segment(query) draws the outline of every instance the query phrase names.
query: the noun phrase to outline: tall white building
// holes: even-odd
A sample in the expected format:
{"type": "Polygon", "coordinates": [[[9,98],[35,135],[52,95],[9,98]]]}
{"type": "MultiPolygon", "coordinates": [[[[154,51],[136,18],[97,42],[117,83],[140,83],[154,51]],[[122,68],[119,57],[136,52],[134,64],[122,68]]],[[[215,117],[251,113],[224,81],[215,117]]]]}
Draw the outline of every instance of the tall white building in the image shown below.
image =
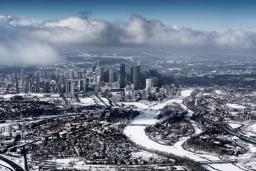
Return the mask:
{"type": "Polygon", "coordinates": [[[149,88],[147,87],[151,88],[153,84],[152,83],[152,79],[146,79],[146,88],[149,88]]]}

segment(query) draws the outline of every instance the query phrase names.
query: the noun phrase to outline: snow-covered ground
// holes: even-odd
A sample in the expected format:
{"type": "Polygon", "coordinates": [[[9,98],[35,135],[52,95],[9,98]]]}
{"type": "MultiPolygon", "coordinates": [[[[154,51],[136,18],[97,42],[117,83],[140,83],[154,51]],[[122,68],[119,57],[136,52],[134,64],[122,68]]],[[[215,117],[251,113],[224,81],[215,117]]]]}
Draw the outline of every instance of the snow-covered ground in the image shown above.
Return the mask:
{"type": "MultiPolygon", "coordinates": [[[[0,160],[0,170],[3,171],[14,171],[17,169],[15,169],[9,164],[4,161],[0,160]]],[[[19,159],[12,157],[7,156],[5,155],[1,155],[1,157],[3,157],[15,163],[16,165],[17,163],[20,167],[24,168],[23,165],[24,162],[19,159]]]]}
{"type": "Polygon", "coordinates": [[[238,104],[228,103],[225,105],[232,109],[235,109],[240,110],[245,109],[245,106],[240,105],[238,104]]]}
{"type": "Polygon", "coordinates": [[[151,109],[157,111],[160,109],[161,109],[167,105],[173,103],[177,103],[181,104],[182,102],[182,100],[180,99],[168,99],[170,100],[166,100],[160,103],[159,102],[157,103],[153,103],[150,108],[151,109]]]}
{"type": "Polygon", "coordinates": [[[220,163],[222,164],[215,164],[207,165],[204,167],[210,171],[243,171],[242,169],[232,164],[226,164],[220,163]]]}
{"type": "MultiPolygon", "coordinates": [[[[151,140],[146,134],[145,131],[146,126],[144,125],[152,125],[158,122],[159,121],[155,118],[153,113],[147,113],[143,112],[142,114],[135,118],[131,124],[131,126],[127,126],[124,131],[125,135],[127,135],[132,141],[149,149],[155,150],[168,153],[171,153],[182,157],[189,156],[194,159],[200,162],[204,162],[210,160],[220,160],[219,158],[214,156],[209,155],[204,155],[204,158],[199,157],[199,156],[194,154],[194,153],[184,150],[181,145],[189,138],[184,138],[179,141],[172,146],[164,145],[163,145],[151,140]],[[144,121],[143,117],[144,118],[146,119],[144,121]]],[[[196,125],[197,124],[192,122],[192,124],[195,128],[195,134],[199,134],[203,131],[196,125]]]]}
{"type": "Polygon", "coordinates": [[[140,158],[146,160],[150,160],[148,159],[153,158],[157,159],[158,158],[159,160],[160,156],[154,153],[149,152],[145,151],[140,151],[138,152],[134,152],[132,153],[132,157],[136,158],[140,158]]]}
{"type": "Polygon", "coordinates": [[[157,119],[155,117],[156,115],[152,112],[144,110],[142,111],[141,111],[140,115],[139,115],[133,120],[131,124],[136,125],[153,125],[157,123],[157,119]]]}
{"type": "Polygon", "coordinates": [[[148,105],[145,101],[145,103],[141,102],[121,102],[118,104],[123,104],[123,105],[131,107],[135,107],[135,109],[138,108],[136,109],[144,110],[148,109],[148,105]]]}
{"type": "Polygon", "coordinates": [[[105,106],[105,104],[109,106],[110,105],[108,100],[105,98],[101,97],[101,101],[98,97],[94,96],[89,96],[91,97],[79,97],[80,103],[78,102],[73,102],[71,103],[75,105],[86,106],[91,106],[96,105],[105,106]]]}
{"type": "Polygon", "coordinates": [[[14,170],[10,165],[1,160],[0,161],[0,170],[3,171],[10,171],[11,168],[12,169],[14,170]],[[10,169],[9,169],[9,168],[10,168],[10,169]]]}
{"type": "Polygon", "coordinates": [[[95,105],[96,104],[94,100],[91,98],[87,97],[85,98],[80,98],[80,101],[83,105],[88,106],[95,105]]]}
{"type": "Polygon", "coordinates": [[[252,124],[245,128],[245,130],[251,132],[256,133],[256,123],[255,123],[253,124],[252,124]]]}
{"type": "Polygon", "coordinates": [[[192,89],[186,89],[181,91],[181,97],[187,97],[191,95],[191,93],[195,90],[191,88],[192,89]]]}
{"type": "Polygon", "coordinates": [[[228,124],[231,128],[235,129],[241,127],[242,125],[243,124],[230,122],[228,124]]]}
{"type": "MultiPolygon", "coordinates": [[[[151,150],[155,150],[160,152],[173,154],[177,156],[183,157],[187,157],[197,162],[218,162],[222,160],[219,157],[209,153],[205,153],[201,154],[195,153],[185,150],[182,146],[183,143],[187,141],[190,137],[183,138],[171,146],[160,144],[152,140],[146,135],[145,131],[146,125],[152,125],[160,121],[156,119],[157,111],[158,110],[166,105],[166,103],[175,102],[181,104],[184,108],[188,108],[182,104],[182,99],[190,95],[193,90],[189,89],[190,90],[183,90],[181,93],[181,97],[176,99],[172,99],[164,102],[160,102],[154,105],[146,103],[140,104],[140,101],[138,106],[135,101],[133,104],[135,106],[140,107],[141,113],[139,116],[135,117],[131,124],[127,126],[124,130],[124,134],[137,144],[151,150]]],[[[230,169],[233,171],[241,171],[241,169],[231,163],[223,163],[221,164],[206,164],[207,169],[212,169],[224,171],[230,171],[230,169]]],[[[195,122],[191,122],[195,130],[194,135],[200,134],[202,131],[195,122]]],[[[189,110],[189,115],[193,115],[193,112],[189,110]]],[[[126,106],[130,104],[124,103],[126,106]]]]}
{"type": "Polygon", "coordinates": [[[219,95],[222,95],[224,93],[220,90],[215,90],[215,93],[219,95]]]}

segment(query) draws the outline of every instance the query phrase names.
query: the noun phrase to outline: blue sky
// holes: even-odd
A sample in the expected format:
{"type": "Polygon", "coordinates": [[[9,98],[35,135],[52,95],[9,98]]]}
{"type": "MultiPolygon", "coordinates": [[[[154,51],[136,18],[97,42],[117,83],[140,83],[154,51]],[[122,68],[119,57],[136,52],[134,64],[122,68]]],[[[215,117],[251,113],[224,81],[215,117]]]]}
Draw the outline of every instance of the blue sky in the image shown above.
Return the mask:
{"type": "Polygon", "coordinates": [[[179,27],[183,26],[203,30],[217,30],[237,29],[256,30],[256,24],[255,20],[256,16],[256,1],[250,0],[190,0],[90,0],[30,0],[0,0],[0,15],[10,15],[22,18],[26,18],[44,21],[59,19],[64,17],[78,15],[84,11],[92,13],[91,17],[95,19],[105,20],[113,22],[118,21],[128,21],[129,17],[134,14],[140,15],[146,18],[159,20],[168,25],[174,25],[179,27]]]}

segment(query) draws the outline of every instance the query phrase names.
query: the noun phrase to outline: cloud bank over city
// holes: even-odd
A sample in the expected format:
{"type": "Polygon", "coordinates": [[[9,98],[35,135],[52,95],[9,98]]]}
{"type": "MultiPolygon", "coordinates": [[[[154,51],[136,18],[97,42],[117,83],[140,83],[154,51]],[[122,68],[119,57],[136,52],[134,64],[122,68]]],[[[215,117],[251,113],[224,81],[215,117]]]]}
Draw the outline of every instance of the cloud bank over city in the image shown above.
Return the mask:
{"type": "Polygon", "coordinates": [[[89,46],[98,47],[106,46],[117,47],[137,47],[141,46],[146,47],[157,47],[178,48],[197,48],[213,50],[221,50],[226,49],[231,50],[254,50],[256,42],[256,32],[244,30],[228,30],[220,32],[216,31],[208,31],[196,30],[186,27],[182,27],[168,26],[158,20],[147,19],[141,16],[131,16],[128,22],[110,22],[101,20],[97,20],[84,17],[73,16],[53,21],[43,22],[39,22],[2,15],[0,18],[0,53],[1,59],[0,64],[43,64],[54,63],[62,59],[60,56],[60,52],[68,48],[76,47],[85,48],[89,46]]]}

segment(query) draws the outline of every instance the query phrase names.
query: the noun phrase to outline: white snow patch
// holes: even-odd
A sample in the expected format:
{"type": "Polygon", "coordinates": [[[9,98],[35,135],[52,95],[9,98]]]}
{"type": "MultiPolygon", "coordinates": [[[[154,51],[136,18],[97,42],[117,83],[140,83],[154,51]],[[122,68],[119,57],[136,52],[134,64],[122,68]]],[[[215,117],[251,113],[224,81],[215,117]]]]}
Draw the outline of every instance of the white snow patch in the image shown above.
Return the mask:
{"type": "Polygon", "coordinates": [[[234,129],[238,128],[242,126],[242,124],[234,123],[228,123],[229,126],[234,129]]]}
{"type": "Polygon", "coordinates": [[[166,70],[171,71],[178,71],[183,69],[181,68],[169,68],[166,70]]]}
{"type": "Polygon", "coordinates": [[[170,100],[166,100],[166,101],[154,104],[151,106],[151,109],[155,110],[159,110],[163,108],[167,105],[174,103],[179,103],[180,104],[184,101],[181,99],[168,99],[170,100]]]}
{"type": "Polygon", "coordinates": [[[211,164],[210,166],[219,170],[224,171],[241,171],[242,169],[232,164],[228,163],[222,163],[220,164],[211,164]]]}
{"type": "Polygon", "coordinates": [[[245,130],[251,132],[256,133],[256,122],[255,124],[249,125],[249,126],[245,128],[245,130]]]}
{"type": "Polygon", "coordinates": [[[222,95],[224,93],[220,90],[215,90],[215,93],[219,95],[222,95]]]}
{"type": "Polygon", "coordinates": [[[159,156],[157,154],[151,153],[147,151],[140,151],[138,152],[134,152],[132,153],[132,157],[137,158],[141,158],[147,160],[151,158],[158,158],[159,156]]]}
{"type": "Polygon", "coordinates": [[[181,91],[181,96],[184,97],[189,97],[194,90],[195,89],[186,89],[181,91]]]}
{"type": "Polygon", "coordinates": [[[92,98],[86,97],[88,98],[80,98],[80,102],[85,105],[89,106],[94,105],[96,104],[94,100],[92,98]]]}
{"type": "Polygon", "coordinates": [[[229,108],[241,110],[246,108],[246,107],[238,104],[228,103],[225,105],[229,107],[229,108]]]}
{"type": "Polygon", "coordinates": [[[139,102],[122,102],[118,104],[122,104],[126,106],[134,107],[138,109],[143,110],[149,109],[149,105],[147,103],[139,102]]]}
{"type": "Polygon", "coordinates": [[[1,167],[0,166],[1,170],[4,169],[8,171],[10,170],[6,168],[12,168],[10,165],[1,160],[0,159],[0,163],[1,167]]]}
{"type": "Polygon", "coordinates": [[[9,99],[15,96],[15,94],[8,94],[1,96],[5,99],[9,99]]]}
{"type": "Polygon", "coordinates": [[[157,123],[157,119],[155,117],[156,115],[151,112],[141,111],[140,115],[137,116],[136,119],[135,118],[132,122],[133,125],[153,125],[157,123]]]}

